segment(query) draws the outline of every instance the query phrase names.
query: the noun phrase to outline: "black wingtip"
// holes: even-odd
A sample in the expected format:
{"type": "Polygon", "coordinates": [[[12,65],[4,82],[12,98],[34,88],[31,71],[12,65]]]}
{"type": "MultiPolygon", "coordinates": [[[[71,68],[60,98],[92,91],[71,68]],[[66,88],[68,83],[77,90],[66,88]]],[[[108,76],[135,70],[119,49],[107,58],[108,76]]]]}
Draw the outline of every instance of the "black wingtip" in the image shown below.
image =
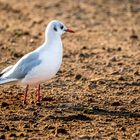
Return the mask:
{"type": "Polygon", "coordinates": [[[0,73],[0,77],[4,74],[0,73]]]}

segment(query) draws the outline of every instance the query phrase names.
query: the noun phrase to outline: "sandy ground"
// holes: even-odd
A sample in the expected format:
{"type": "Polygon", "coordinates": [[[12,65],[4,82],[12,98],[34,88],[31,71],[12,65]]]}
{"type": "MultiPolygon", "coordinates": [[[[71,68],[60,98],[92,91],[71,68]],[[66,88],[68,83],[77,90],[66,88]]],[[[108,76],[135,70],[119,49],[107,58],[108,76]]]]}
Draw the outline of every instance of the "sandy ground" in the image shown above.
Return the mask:
{"type": "Polygon", "coordinates": [[[93,139],[98,140],[140,140],[140,0],[52,0],[0,0],[0,70],[9,65],[13,64],[28,52],[33,50],[43,43],[44,39],[44,30],[50,20],[54,19],[58,19],[62,21],[69,27],[77,32],[74,34],[66,34],[63,36],[64,52],[63,63],[61,69],[54,79],[43,84],[41,88],[43,98],[41,105],[36,103],[35,91],[35,87],[30,88],[30,92],[28,98],[28,104],[24,106],[22,101],[25,89],[17,85],[8,85],[0,86],[0,139],[9,139],[38,140],[55,139],[89,140],[93,139]]]}

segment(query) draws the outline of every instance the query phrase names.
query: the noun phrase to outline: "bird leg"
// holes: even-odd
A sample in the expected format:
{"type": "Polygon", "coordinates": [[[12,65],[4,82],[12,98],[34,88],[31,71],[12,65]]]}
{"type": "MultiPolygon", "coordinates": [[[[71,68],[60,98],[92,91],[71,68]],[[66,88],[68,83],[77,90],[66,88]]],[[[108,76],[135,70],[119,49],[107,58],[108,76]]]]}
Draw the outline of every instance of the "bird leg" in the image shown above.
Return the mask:
{"type": "Polygon", "coordinates": [[[29,85],[27,85],[26,88],[24,98],[24,104],[26,104],[27,96],[29,85]]]}
{"type": "Polygon", "coordinates": [[[40,104],[41,99],[40,90],[40,84],[38,85],[37,96],[38,96],[37,100],[40,104]]]}

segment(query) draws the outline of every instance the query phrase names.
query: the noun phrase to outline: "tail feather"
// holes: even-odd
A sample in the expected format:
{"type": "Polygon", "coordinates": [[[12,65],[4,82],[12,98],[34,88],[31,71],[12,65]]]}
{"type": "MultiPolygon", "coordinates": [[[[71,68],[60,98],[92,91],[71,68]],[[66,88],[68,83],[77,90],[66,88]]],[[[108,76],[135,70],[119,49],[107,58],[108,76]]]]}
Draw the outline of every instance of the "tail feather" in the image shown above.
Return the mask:
{"type": "Polygon", "coordinates": [[[19,80],[15,79],[9,79],[0,77],[0,85],[4,84],[9,83],[17,82],[19,80]]]}
{"type": "Polygon", "coordinates": [[[3,70],[2,71],[0,74],[0,85],[8,83],[12,83],[18,81],[17,79],[7,78],[3,76],[5,73],[12,69],[13,65],[7,67],[3,70]]]}
{"type": "Polygon", "coordinates": [[[1,71],[0,76],[0,77],[5,73],[9,71],[9,70],[13,68],[13,65],[11,65],[7,67],[1,71]]]}

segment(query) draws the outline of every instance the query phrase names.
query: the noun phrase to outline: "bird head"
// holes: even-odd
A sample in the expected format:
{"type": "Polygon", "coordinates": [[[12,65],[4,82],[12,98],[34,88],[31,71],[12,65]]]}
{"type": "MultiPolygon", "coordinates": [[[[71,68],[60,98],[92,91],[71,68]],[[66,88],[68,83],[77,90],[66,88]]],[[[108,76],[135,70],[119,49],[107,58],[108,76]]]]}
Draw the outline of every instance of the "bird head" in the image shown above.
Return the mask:
{"type": "Polygon", "coordinates": [[[49,23],[47,27],[45,33],[46,31],[47,36],[51,35],[49,36],[56,36],[54,35],[59,36],[60,36],[66,32],[74,33],[74,31],[68,28],[61,22],[57,20],[53,20],[50,22],[49,23]]]}

